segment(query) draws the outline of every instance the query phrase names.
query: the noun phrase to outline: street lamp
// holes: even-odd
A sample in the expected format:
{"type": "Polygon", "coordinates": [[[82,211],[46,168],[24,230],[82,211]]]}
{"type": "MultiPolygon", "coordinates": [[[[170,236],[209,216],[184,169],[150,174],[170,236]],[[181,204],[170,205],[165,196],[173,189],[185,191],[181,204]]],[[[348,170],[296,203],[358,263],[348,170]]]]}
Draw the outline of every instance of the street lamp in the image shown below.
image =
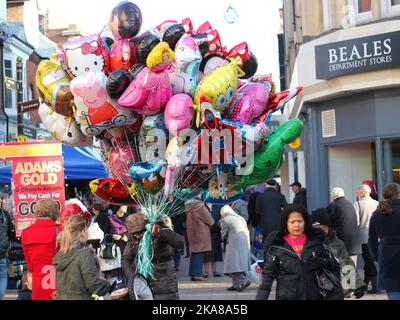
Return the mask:
{"type": "Polygon", "coordinates": [[[7,114],[5,110],[4,97],[4,73],[3,54],[4,42],[8,40],[12,35],[12,27],[3,20],[0,20],[0,64],[1,68],[0,77],[0,114],[5,116],[4,117],[6,122],[6,142],[8,142],[9,138],[9,119],[7,114]]]}

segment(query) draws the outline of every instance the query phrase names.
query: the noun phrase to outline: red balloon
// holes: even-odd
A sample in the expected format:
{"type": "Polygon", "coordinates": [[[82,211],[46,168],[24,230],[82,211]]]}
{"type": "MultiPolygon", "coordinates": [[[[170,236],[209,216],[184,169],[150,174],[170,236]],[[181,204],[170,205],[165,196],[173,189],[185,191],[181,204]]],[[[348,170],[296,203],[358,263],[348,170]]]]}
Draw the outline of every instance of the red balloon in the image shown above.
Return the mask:
{"type": "Polygon", "coordinates": [[[112,71],[120,69],[124,69],[129,70],[133,65],[137,63],[136,50],[133,41],[126,39],[122,39],[117,41],[114,45],[111,50],[110,61],[112,71]]]}
{"type": "Polygon", "coordinates": [[[134,146],[130,147],[126,144],[124,144],[117,147],[111,147],[108,156],[108,163],[112,176],[116,179],[120,178],[125,184],[130,185],[133,183],[129,170],[132,165],[136,163],[137,159],[134,146]]]}

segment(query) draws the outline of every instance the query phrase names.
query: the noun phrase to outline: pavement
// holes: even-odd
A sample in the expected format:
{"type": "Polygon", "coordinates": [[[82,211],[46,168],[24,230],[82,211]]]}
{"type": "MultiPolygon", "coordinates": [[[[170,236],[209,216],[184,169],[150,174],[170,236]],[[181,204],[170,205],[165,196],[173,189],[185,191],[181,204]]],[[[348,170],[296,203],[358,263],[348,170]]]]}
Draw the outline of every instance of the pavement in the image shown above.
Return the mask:
{"type": "MultiPolygon", "coordinates": [[[[181,263],[177,275],[180,300],[233,300],[231,301],[240,300],[254,300],[257,292],[258,285],[252,283],[244,292],[230,291],[225,290],[232,285],[232,280],[229,276],[217,277],[210,275],[207,281],[192,281],[188,275],[189,265],[189,259],[182,256],[181,263]]],[[[360,300],[387,300],[387,295],[383,293],[374,295],[366,294],[360,300]]],[[[17,296],[17,290],[8,290],[6,294],[5,300],[15,300],[17,296]]],[[[217,265],[217,272],[223,275],[223,263],[218,262],[217,265]]],[[[275,282],[274,284],[269,299],[270,300],[275,300],[275,282]]],[[[345,300],[355,300],[354,298],[345,300]]]]}

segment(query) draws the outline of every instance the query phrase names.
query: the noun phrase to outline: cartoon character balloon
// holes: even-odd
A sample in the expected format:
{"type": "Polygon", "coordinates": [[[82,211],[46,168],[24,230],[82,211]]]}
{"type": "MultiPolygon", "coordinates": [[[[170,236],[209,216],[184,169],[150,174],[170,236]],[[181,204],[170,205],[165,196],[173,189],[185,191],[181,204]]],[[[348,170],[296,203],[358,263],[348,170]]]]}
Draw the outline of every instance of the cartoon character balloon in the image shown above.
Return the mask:
{"type": "Polygon", "coordinates": [[[150,161],[154,159],[162,159],[165,152],[166,146],[168,142],[168,131],[165,125],[163,112],[155,115],[145,117],[143,121],[142,125],[139,131],[138,144],[141,161],[146,162],[150,161]]]}
{"type": "Polygon", "coordinates": [[[53,110],[62,115],[69,117],[73,115],[73,96],[70,90],[70,83],[71,79],[67,73],[63,69],[60,62],[56,60],[56,58],[53,54],[50,60],[42,60],[39,65],[36,72],[36,85],[44,101],[51,106],[53,110]]]}
{"type": "Polygon", "coordinates": [[[239,66],[240,61],[232,59],[230,63],[212,72],[202,80],[198,86],[194,99],[195,105],[197,106],[198,116],[196,120],[196,124],[199,125],[200,121],[200,116],[199,112],[206,107],[212,107],[215,111],[222,112],[227,108],[232,101],[237,90],[237,86],[238,76],[242,75],[243,73],[239,66]]]}
{"type": "Polygon", "coordinates": [[[167,128],[172,135],[177,135],[184,130],[191,127],[195,112],[193,108],[193,101],[190,96],[183,94],[179,94],[173,96],[168,102],[164,114],[165,120],[165,124],[167,128]]]}
{"type": "Polygon", "coordinates": [[[109,55],[109,49],[103,41],[100,36],[96,34],[91,36],[83,37],[64,43],[63,47],[64,55],[64,68],[72,78],[85,75],[90,72],[101,72],[108,74],[110,70],[109,55]]]}
{"type": "Polygon", "coordinates": [[[169,73],[173,91],[174,94],[185,93],[194,96],[197,87],[198,79],[197,81],[199,68],[202,57],[198,46],[191,36],[187,35],[183,35],[176,45],[175,50],[175,61],[172,69],[169,73]]]}
{"type": "Polygon", "coordinates": [[[126,39],[121,39],[116,42],[113,46],[111,50],[110,59],[111,70],[125,69],[128,70],[135,64],[137,63],[137,59],[135,45],[134,47],[133,41],[126,39]]]}
{"type": "Polygon", "coordinates": [[[138,112],[145,115],[152,115],[163,111],[168,101],[172,95],[172,90],[170,80],[166,71],[172,62],[173,58],[173,53],[165,42],[161,42],[151,52],[147,59],[147,67],[140,72],[121,96],[118,101],[120,105],[138,112]]]}
{"type": "Polygon", "coordinates": [[[142,23],[142,16],[140,8],[134,3],[129,1],[121,1],[112,11],[109,20],[109,25],[114,37],[117,41],[121,39],[129,39],[135,37],[139,33],[142,23]]]}
{"type": "Polygon", "coordinates": [[[82,133],[89,135],[96,135],[105,129],[113,127],[132,124],[137,121],[137,117],[135,113],[119,106],[116,102],[108,98],[105,87],[106,87],[107,77],[101,72],[97,72],[95,73],[89,73],[85,76],[81,76],[72,80],[71,85],[71,89],[73,93],[75,103],[77,108],[76,113],[76,119],[81,125],[82,133]]]}

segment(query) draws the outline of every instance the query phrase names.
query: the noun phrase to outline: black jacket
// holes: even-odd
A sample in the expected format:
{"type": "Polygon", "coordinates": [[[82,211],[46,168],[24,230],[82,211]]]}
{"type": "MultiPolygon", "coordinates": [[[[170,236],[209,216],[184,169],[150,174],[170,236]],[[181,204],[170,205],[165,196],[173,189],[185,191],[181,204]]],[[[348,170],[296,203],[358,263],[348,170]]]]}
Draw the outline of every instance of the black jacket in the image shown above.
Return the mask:
{"type": "Polygon", "coordinates": [[[388,214],[383,214],[378,210],[374,212],[370,220],[368,245],[374,258],[378,261],[379,266],[378,279],[378,285],[380,289],[390,291],[400,291],[400,200],[393,200],[388,201],[393,211],[388,214]]]}
{"type": "Polygon", "coordinates": [[[259,192],[253,192],[250,196],[248,203],[248,209],[249,219],[248,223],[252,225],[254,227],[258,226],[259,222],[256,218],[255,215],[256,202],[257,198],[261,193],[259,192]]]}
{"type": "Polygon", "coordinates": [[[9,215],[6,211],[1,208],[0,209],[0,259],[6,258],[5,257],[10,245],[10,241],[15,239],[15,233],[14,226],[9,215]]]}
{"type": "MultiPolygon", "coordinates": [[[[149,279],[149,283],[154,295],[155,300],[179,300],[177,280],[175,270],[175,264],[172,258],[172,248],[183,248],[184,242],[183,237],[168,228],[162,227],[161,231],[153,242],[154,250],[154,256],[152,261],[153,267],[154,279],[149,279]]],[[[136,260],[135,260],[140,242],[128,235],[129,240],[122,257],[122,268],[125,275],[129,280],[135,273],[136,267],[136,260]]]]}
{"type": "Polygon", "coordinates": [[[283,195],[272,188],[267,188],[264,192],[257,197],[256,202],[255,213],[255,217],[261,227],[263,232],[264,238],[271,232],[279,229],[283,207],[287,205],[287,201],[283,195]]]}
{"type": "Polygon", "coordinates": [[[300,258],[286,242],[282,234],[277,231],[271,233],[265,241],[265,250],[266,254],[262,276],[262,283],[258,288],[256,300],[267,300],[270,293],[273,281],[277,279],[276,300],[322,300],[314,273],[308,266],[309,261],[314,252],[316,256],[327,259],[328,265],[326,267],[339,276],[339,267],[335,259],[330,259],[324,248],[325,235],[323,231],[313,228],[308,236],[300,258]]]}
{"type": "Polygon", "coordinates": [[[107,213],[102,211],[97,217],[96,216],[95,222],[97,222],[100,228],[104,233],[104,234],[108,234],[110,229],[110,223],[108,218],[108,214],[107,213]]]}
{"type": "Polygon", "coordinates": [[[27,288],[28,287],[23,287],[23,288],[19,290],[17,298],[17,300],[32,300],[32,291],[27,288]]]}
{"type": "Polygon", "coordinates": [[[293,201],[293,204],[301,204],[303,207],[307,209],[307,193],[305,188],[301,188],[296,194],[293,201]]]}
{"type": "Polygon", "coordinates": [[[345,197],[340,197],[333,201],[327,208],[331,216],[332,225],[332,229],[336,231],[338,238],[344,242],[347,250],[350,256],[362,254],[362,242],[359,236],[359,228],[357,222],[357,215],[354,207],[352,203],[348,201],[345,197]]]}

